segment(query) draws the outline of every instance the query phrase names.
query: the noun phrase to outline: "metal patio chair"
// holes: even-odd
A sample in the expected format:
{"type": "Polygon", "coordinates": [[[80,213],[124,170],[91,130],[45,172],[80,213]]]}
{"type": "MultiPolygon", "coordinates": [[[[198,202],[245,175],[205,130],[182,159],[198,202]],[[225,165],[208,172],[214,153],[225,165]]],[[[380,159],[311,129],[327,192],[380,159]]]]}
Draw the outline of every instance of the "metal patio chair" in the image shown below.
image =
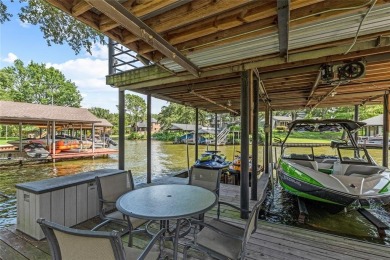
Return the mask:
{"type": "MultiPolygon", "coordinates": [[[[201,187],[216,193],[219,198],[220,182],[222,170],[223,169],[211,169],[203,168],[191,167],[189,175],[189,185],[192,185],[201,187]]],[[[202,214],[198,216],[200,217],[195,217],[198,219],[204,219],[204,214],[202,214]]]]}
{"type": "MultiPolygon", "coordinates": [[[[220,182],[222,171],[222,169],[213,169],[201,168],[191,167],[189,175],[189,185],[193,185],[205,188],[216,193],[219,197],[220,186],[220,182]]],[[[218,201],[217,214],[217,220],[220,216],[220,211],[221,205],[225,205],[233,208],[239,211],[242,210],[236,206],[226,202],[218,201]]],[[[204,219],[204,214],[201,214],[198,219],[204,219]]]]}
{"type": "Polygon", "coordinates": [[[198,233],[194,232],[194,240],[189,244],[184,247],[184,259],[187,259],[188,248],[194,248],[204,252],[213,257],[220,259],[243,259],[245,256],[247,243],[250,237],[257,229],[257,221],[262,201],[259,201],[253,208],[244,229],[214,218],[209,224],[198,220],[191,220],[191,222],[204,228],[200,231],[198,233]]]}
{"type": "Polygon", "coordinates": [[[219,196],[220,182],[221,175],[222,169],[213,169],[201,168],[191,167],[189,175],[189,185],[199,186],[214,192],[219,196]]]}
{"type": "Polygon", "coordinates": [[[151,240],[144,250],[130,247],[123,247],[121,237],[117,231],[106,232],[102,231],[94,231],[74,229],[41,219],[37,220],[43,231],[47,239],[51,254],[52,260],[65,260],[69,259],[76,260],[123,260],[127,259],[131,260],[140,259],[158,259],[161,255],[161,239],[165,229],[160,230],[151,240]],[[158,240],[159,242],[159,250],[153,247],[158,240]]]}
{"type": "Polygon", "coordinates": [[[96,182],[99,201],[99,215],[103,222],[94,227],[91,231],[95,231],[107,224],[113,222],[126,226],[129,233],[129,246],[133,245],[132,244],[132,232],[148,221],[144,219],[131,218],[123,214],[116,209],[115,205],[118,198],[122,195],[133,190],[134,190],[134,183],[131,171],[126,174],[119,174],[100,177],[95,177],[96,182]]]}

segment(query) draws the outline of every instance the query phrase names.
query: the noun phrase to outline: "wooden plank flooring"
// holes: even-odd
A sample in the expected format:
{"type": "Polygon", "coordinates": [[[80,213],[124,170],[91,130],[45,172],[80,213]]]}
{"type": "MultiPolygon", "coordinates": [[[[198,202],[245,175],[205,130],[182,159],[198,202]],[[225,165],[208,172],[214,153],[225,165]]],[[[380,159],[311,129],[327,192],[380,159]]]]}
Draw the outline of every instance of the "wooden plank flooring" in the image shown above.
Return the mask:
{"type": "MultiPolygon", "coordinates": [[[[294,227],[259,221],[258,229],[252,236],[248,243],[248,249],[246,255],[246,259],[284,259],[288,260],[303,259],[342,259],[346,260],[351,259],[389,259],[390,253],[390,247],[382,245],[365,242],[352,239],[294,227]]],[[[16,230],[15,226],[11,226],[0,231],[0,258],[5,260],[24,259],[50,259],[50,251],[46,241],[37,241],[16,230]]],[[[227,185],[221,184],[220,196],[220,200],[239,205],[240,191],[238,186],[227,185]]],[[[239,218],[239,213],[222,205],[221,216],[223,220],[242,227],[246,223],[239,218]]],[[[188,179],[183,178],[168,177],[155,180],[153,185],[168,183],[187,183],[188,179]]],[[[141,248],[145,246],[148,241],[148,237],[144,235],[138,235],[134,240],[134,246],[141,248]]],[[[96,217],[77,226],[77,228],[84,229],[90,229],[96,225],[100,220],[96,217]]],[[[208,259],[210,258],[197,251],[189,250],[189,259],[208,259]]],[[[172,242],[165,242],[165,253],[172,257],[172,242]]],[[[206,213],[206,221],[216,216],[216,208],[206,213]]],[[[259,181],[259,197],[263,196],[261,187],[267,183],[264,178],[259,181]]],[[[186,237],[181,239],[179,250],[182,251],[182,245],[191,239],[191,234],[186,237]]],[[[107,230],[121,228],[117,226],[110,225],[105,227],[107,230]]],[[[128,236],[123,236],[124,244],[127,242],[128,236]]],[[[250,201],[250,207],[254,207],[255,201],[250,201]]],[[[139,184],[139,188],[147,184],[139,184]]]]}

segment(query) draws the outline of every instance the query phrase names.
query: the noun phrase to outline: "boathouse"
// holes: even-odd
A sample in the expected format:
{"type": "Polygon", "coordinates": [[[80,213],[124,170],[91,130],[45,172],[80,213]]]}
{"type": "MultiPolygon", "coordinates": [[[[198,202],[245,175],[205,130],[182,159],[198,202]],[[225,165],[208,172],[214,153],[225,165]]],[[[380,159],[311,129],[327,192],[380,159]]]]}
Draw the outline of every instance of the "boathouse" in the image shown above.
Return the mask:
{"type": "MultiPolygon", "coordinates": [[[[110,72],[106,79],[107,84],[118,89],[119,101],[119,169],[124,171],[125,151],[124,145],[125,121],[125,91],[130,90],[147,96],[148,153],[147,184],[151,183],[151,96],[172,102],[215,113],[215,122],[219,113],[228,112],[241,117],[241,185],[232,198],[227,193],[226,198],[236,201],[240,208],[240,217],[246,219],[255,199],[264,195],[263,190],[257,191],[257,174],[252,174],[252,189],[249,188],[249,152],[253,154],[252,172],[257,170],[257,141],[249,144],[249,134],[253,134],[253,140],[257,140],[258,110],[265,111],[264,175],[265,184],[272,172],[272,158],[271,154],[272,134],[271,130],[273,111],[286,110],[312,109],[322,107],[355,106],[355,120],[358,120],[359,104],[384,104],[384,144],[383,165],[388,166],[389,101],[390,65],[390,2],[382,0],[364,0],[349,1],[327,0],[270,0],[260,1],[202,0],[197,1],[177,0],[126,1],[100,0],[71,1],[67,0],[45,0],[49,3],[110,38],[110,72]],[[145,67],[118,72],[115,48],[116,43],[134,52],[145,67]]],[[[370,259],[384,259],[388,258],[389,247],[373,245],[368,243],[355,243],[345,239],[303,232],[298,229],[282,230],[263,224],[255,235],[246,259],[330,259],[370,259]]],[[[241,220],[230,220],[242,225],[241,220]]],[[[196,127],[194,135],[199,135],[196,127]]]]}
{"type": "Polygon", "coordinates": [[[92,150],[83,152],[60,154],[56,154],[55,141],[55,135],[51,135],[58,130],[78,131],[80,139],[86,139],[85,132],[86,130],[90,131],[90,136],[95,136],[95,129],[97,129],[103,133],[108,129],[112,127],[111,123],[104,119],[99,119],[85,108],[66,107],[58,106],[35,104],[19,102],[5,101],[0,101],[0,124],[9,125],[19,125],[19,131],[20,141],[18,145],[19,151],[22,151],[22,125],[31,125],[39,127],[41,133],[38,135],[42,136],[44,129],[47,142],[51,141],[52,145],[48,147],[51,154],[50,158],[53,160],[58,159],[85,157],[91,157],[116,153],[113,149],[97,150],[92,145],[92,150]]]}

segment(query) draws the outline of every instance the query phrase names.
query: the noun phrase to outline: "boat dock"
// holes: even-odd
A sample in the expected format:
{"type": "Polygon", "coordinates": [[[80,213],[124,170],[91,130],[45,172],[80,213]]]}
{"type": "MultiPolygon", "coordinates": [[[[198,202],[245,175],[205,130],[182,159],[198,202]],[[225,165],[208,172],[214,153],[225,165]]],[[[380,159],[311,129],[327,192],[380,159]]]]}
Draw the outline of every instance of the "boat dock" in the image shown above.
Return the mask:
{"type": "Polygon", "coordinates": [[[118,150],[114,149],[106,148],[98,148],[93,151],[92,149],[84,149],[77,152],[63,152],[53,155],[51,155],[51,159],[54,160],[69,159],[73,159],[85,157],[102,157],[106,156],[110,154],[114,154],[118,153],[118,150]]]}
{"type": "Polygon", "coordinates": [[[24,152],[19,152],[18,150],[8,151],[0,151],[0,166],[7,166],[18,165],[39,163],[52,161],[53,162],[60,160],[65,160],[83,158],[87,158],[106,157],[110,154],[117,154],[119,150],[108,148],[96,148],[93,152],[92,149],[83,149],[79,151],[73,152],[63,152],[53,155],[52,154],[45,158],[41,158],[37,157],[37,158],[30,157],[24,152]]]}
{"type": "MultiPolygon", "coordinates": [[[[348,238],[305,229],[280,224],[270,223],[259,220],[257,231],[253,234],[249,241],[248,248],[245,259],[325,259],[388,259],[390,254],[390,246],[371,243],[348,238]]],[[[46,240],[38,241],[16,230],[16,226],[14,225],[0,231],[0,258],[4,260],[13,259],[50,259],[50,251],[46,240]]],[[[239,205],[240,201],[240,186],[221,184],[220,191],[220,200],[234,204],[239,205]]],[[[243,226],[245,222],[239,218],[239,213],[231,210],[222,206],[221,215],[222,219],[239,226],[243,226]]],[[[153,181],[153,185],[167,183],[173,183],[184,184],[188,182],[188,178],[165,177],[153,181]]],[[[100,222],[99,218],[95,217],[75,226],[80,229],[90,229],[100,222]]],[[[146,243],[147,237],[140,235],[134,239],[134,246],[142,248],[146,243]]],[[[207,257],[196,251],[189,251],[189,259],[208,259],[207,257]]],[[[267,182],[263,175],[260,179],[258,184],[260,199],[263,194],[264,186],[267,182]]],[[[172,257],[172,242],[165,242],[165,252],[172,257]]],[[[211,218],[216,217],[216,208],[206,213],[206,221],[211,218]]],[[[182,252],[182,244],[192,237],[191,233],[185,238],[181,239],[179,251],[182,252]]],[[[254,205],[256,201],[250,201],[250,208],[254,205]]],[[[148,185],[143,183],[137,186],[140,187],[148,185]]],[[[124,236],[123,240],[125,243],[128,237],[124,236]]],[[[108,228],[116,228],[112,226],[108,228]]]]}

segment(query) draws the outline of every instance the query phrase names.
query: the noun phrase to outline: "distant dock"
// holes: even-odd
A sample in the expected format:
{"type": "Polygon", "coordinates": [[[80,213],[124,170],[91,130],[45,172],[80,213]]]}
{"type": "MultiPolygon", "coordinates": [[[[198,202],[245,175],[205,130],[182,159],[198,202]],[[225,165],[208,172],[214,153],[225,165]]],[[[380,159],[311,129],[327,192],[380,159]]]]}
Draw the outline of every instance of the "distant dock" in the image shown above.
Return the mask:
{"type": "Polygon", "coordinates": [[[81,149],[76,152],[63,152],[56,154],[52,154],[45,158],[36,158],[30,157],[24,152],[20,152],[17,150],[0,150],[0,167],[14,166],[19,165],[40,163],[51,162],[62,160],[67,160],[83,158],[87,158],[106,157],[111,154],[117,154],[119,150],[107,148],[97,148],[93,151],[92,149],[81,149]]]}

